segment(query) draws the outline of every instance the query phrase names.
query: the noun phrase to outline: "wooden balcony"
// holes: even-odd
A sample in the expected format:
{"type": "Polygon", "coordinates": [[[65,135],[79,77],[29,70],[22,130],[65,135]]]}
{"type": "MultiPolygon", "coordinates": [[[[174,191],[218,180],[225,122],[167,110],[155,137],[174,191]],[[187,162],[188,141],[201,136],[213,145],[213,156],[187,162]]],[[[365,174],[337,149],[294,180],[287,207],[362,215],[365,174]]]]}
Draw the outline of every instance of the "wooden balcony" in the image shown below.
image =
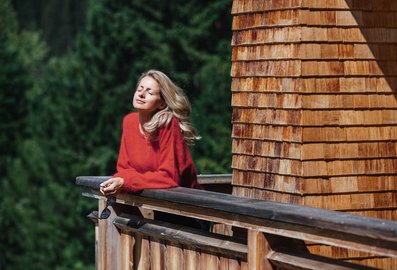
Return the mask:
{"type": "MultiPolygon", "coordinates": [[[[235,196],[218,192],[189,189],[180,187],[160,190],[146,190],[136,194],[118,194],[114,205],[108,207],[112,212],[107,219],[97,219],[98,214],[105,208],[107,199],[99,193],[99,184],[108,177],[77,177],[77,185],[82,186],[84,196],[98,199],[98,209],[88,216],[95,221],[96,239],[96,269],[265,269],[374,269],[341,260],[313,255],[307,252],[305,243],[317,243],[354,250],[381,257],[397,258],[397,222],[354,215],[333,211],[235,196]],[[198,228],[196,219],[208,221],[212,224],[210,231],[198,228]],[[191,218],[189,223],[179,217],[191,218]],[[164,213],[170,214],[164,219],[164,213]]],[[[199,181],[206,184],[209,190],[217,185],[228,185],[231,176],[201,176],[199,181]]]]}

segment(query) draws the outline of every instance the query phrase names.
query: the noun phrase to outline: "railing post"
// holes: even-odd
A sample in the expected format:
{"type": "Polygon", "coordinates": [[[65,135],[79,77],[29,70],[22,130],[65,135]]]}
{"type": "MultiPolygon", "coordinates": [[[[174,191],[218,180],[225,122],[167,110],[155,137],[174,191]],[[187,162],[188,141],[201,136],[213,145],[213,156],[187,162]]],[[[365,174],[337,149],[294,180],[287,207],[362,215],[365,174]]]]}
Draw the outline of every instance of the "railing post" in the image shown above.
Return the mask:
{"type": "Polygon", "coordinates": [[[271,249],[270,245],[266,238],[264,233],[258,231],[252,230],[248,230],[248,240],[247,238],[248,246],[248,270],[272,270],[273,268],[271,264],[267,259],[267,257],[271,249]]]}
{"type": "MultiPolygon", "coordinates": [[[[120,238],[120,234],[116,227],[113,224],[113,220],[116,215],[113,209],[110,205],[109,208],[111,211],[111,215],[106,219],[98,219],[98,262],[97,269],[100,270],[116,269],[120,269],[119,261],[121,256],[120,256],[119,252],[120,238]]],[[[98,213],[101,213],[106,206],[106,200],[99,199],[98,204],[98,213]]]]}

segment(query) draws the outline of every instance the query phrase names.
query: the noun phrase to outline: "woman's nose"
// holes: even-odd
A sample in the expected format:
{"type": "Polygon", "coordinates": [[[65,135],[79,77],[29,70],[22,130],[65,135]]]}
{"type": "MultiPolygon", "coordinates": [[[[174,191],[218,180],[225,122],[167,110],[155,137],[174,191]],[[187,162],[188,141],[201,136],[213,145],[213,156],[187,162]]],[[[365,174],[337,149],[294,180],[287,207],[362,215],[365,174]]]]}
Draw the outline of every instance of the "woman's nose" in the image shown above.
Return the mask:
{"type": "Polygon", "coordinates": [[[144,97],[144,93],[142,91],[140,94],[139,92],[139,97],[142,98],[144,97]]]}

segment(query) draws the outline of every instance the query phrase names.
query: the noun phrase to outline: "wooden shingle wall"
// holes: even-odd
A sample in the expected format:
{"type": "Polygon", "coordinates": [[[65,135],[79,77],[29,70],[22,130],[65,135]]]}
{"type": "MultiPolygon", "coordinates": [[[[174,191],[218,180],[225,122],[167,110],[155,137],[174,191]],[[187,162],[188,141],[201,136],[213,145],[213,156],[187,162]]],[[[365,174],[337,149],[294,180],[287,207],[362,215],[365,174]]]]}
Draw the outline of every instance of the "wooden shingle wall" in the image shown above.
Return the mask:
{"type": "MultiPolygon", "coordinates": [[[[235,1],[233,8],[233,62],[232,66],[233,116],[233,152],[234,186],[238,192],[239,186],[249,188],[248,196],[263,197],[252,190],[257,189],[284,194],[280,198],[288,202],[295,195],[307,195],[364,192],[395,191],[397,184],[397,143],[397,2],[393,5],[389,2],[388,9],[395,7],[395,11],[378,11],[368,10],[375,1],[352,1],[351,7],[344,1],[235,1]]],[[[339,205],[316,199],[316,206],[329,209],[356,210],[343,203],[339,205]]],[[[376,207],[373,202],[364,208],[376,207]]]]}
{"type": "MultiPolygon", "coordinates": [[[[233,154],[233,194],[262,199],[279,201],[388,219],[397,220],[397,16],[397,1],[379,0],[233,0],[232,76],[233,136],[232,150],[233,154]]],[[[326,251],[342,256],[351,257],[340,251],[326,251]]]]}

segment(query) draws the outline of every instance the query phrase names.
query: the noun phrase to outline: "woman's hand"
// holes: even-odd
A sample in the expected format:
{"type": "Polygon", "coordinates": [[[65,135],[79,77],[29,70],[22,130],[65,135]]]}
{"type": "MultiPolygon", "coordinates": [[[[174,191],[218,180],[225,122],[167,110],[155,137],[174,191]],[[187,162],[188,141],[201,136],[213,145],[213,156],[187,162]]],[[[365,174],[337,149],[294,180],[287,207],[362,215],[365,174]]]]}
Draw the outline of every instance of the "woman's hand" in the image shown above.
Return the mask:
{"type": "Polygon", "coordinates": [[[100,184],[100,191],[103,195],[107,196],[110,195],[114,195],[118,193],[123,187],[124,183],[124,179],[119,177],[114,177],[116,178],[111,178],[107,180],[100,184]]]}

